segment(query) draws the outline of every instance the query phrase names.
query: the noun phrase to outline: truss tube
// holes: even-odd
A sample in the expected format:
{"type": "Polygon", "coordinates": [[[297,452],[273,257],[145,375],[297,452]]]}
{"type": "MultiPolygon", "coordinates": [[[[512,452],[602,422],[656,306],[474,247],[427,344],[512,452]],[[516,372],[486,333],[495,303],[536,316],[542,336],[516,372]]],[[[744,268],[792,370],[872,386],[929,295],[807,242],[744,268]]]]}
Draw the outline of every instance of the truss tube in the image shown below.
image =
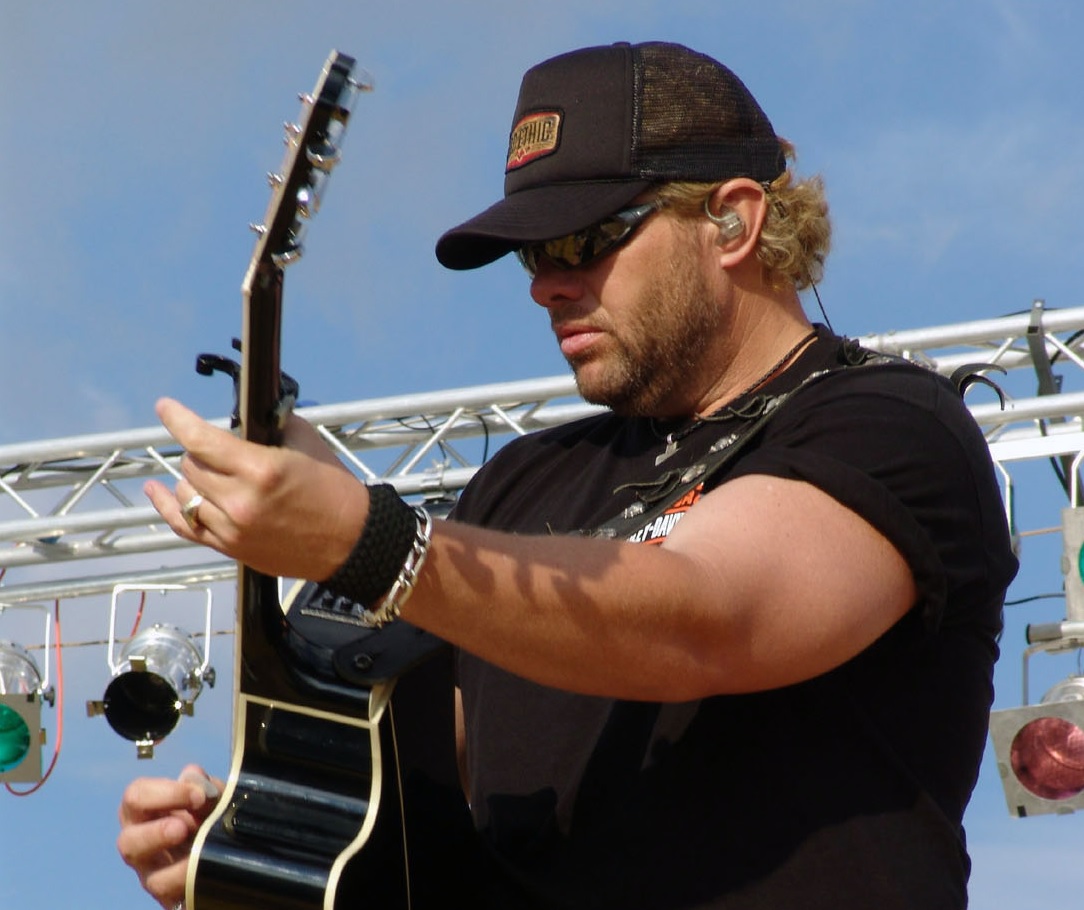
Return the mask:
{"type": "MultiPolygon", "coordinates": [[[[196,546],[167,530],[145,534],[131,534],[115,537],[105,543],[99,540],[49,544],[43,543],[0,549],[0,568],[12,568],[98,558],[122,557],[168,550],[192,548],[196,546]]],[[[5,590],[0,586],[0,594],[5,590]]]]}
{"type": "MultiPolygon", "coordinates": [[[[21,465],[29,463],[71,461],[121,449],[125,450],[155,448],[177,445],[162,426],[132,430],[68,437],[28,443],[19,443],[0,446],[0,465],[21,465]]],[[[222,419],[211,422],[218,426],[228,428],[228,420],[222,419]]]]}
{"type": "Polygon", "coordinates": [[[969,408],[978,425],[985,428],[1001,426],[1013,423],[1073,416],[1084,414],[1084,392],[1040,396],[1012,401],[1007,401],[1003,409],[998,403],[978,405],[969,408]]]}
{"type": "Polygon", "coordinates": [[[330,426],[339,424],[369,420],[396,418],[406,414],[450,413],[460,406],[467,410],[488,408],[493,403],[504,404],[579,397],[572,375],[450,389],[436,392],[394,396],[347,404],[317,405],[298,410],[307,421],[330,426]]]}
{"type": "Polygon", "coordinates": [[[83,513],[79,514],[49,515],[36,518],[0,523],[0,540],[5,540],[48,544],[53,538],[103,529],[117,529],[142,525],[161,524],[161,519],[151,506],[141,506],[83,513]]]}
{"type": "Polygon", "coordinates": [[[0,587],[0,602],[7,605],[108,594],[118,585],[123,584],[149,588],[172,584],[192,586],[232,580],[236,575],[236,563],[229,561],[173,567],[168,569],[137,571],[106,576],[47,581],[10,586],[0,587]]]}
{"type": "MultiPolygon", "coordinates": [[[[941,326],[864,335],[857,338],[863,345],[885,353],[903,355],[910,351],[949,346],[988,343],[992,339],[1010,336],[1025,337],[1034,318],[1030,309],[1017,315],[941,326]]],[[[1070,331],[1078,329],[1084,324],[1084,307],[1063,309],[1043,309],[1041,326],[1045,332],[1070,331]]]]}
{"type": "Polygon", "coordinates": [[[1003,438],[989,444],[992,458],[999,465],[1039,458],[1050,458],[1074,454],[1084,450],[1084,433],[1078,430],[1074,432],[1064,432],[1052,433],[1047,436],[1039,436],[1034,433],[1003,438]]]}

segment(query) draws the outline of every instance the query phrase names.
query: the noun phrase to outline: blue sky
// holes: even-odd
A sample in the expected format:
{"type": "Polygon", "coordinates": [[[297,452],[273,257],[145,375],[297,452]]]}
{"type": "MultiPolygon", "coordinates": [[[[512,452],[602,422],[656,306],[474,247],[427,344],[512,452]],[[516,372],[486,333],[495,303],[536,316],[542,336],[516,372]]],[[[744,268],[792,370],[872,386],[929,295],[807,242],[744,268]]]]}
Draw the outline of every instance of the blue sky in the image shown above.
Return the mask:
{"type": "MultiPolygon", "coordinates": [[[[836,329],[853,334],[986,319],[1026,309],[1035,297],[1054,307],[1078,307],[1084,247],[1079,215],[1084,193],[1084,67],[1079,52],[1084,10],[1075,0],[917,0],[907,4],[861,0],[728,2],[724,0],[556,0],[528,6],[487,0],[299,3],[191,0],[183,4],[0,1],[0,115],[7,137],[0,155],[0,389],[0,444],[148,426],[156,396],[174,394],[213,417],[229,411],[228,388],[193,373],[195,353],[227,350],[239,330],[240,284],[253,242],[246,225],[262,216],[268,195],[263,177],[281,158],[281,129],[332,47],[350,53],[373,75],[377,89],[357,102],[343,164],[334,176],[303,261],[287,275],[284,366],[301,381],[303,397],[324,403],[560,374],[565,367],[516,262],[508,260],[474,273],[449,273],[436,265],[431,248],[441,231],[497,199],[508,124],[523,69],[573,47],[621,40],[675,39],[716,56],[738,71],[799,154],[799,170],[826,178],[837,233],[821,294],[836,329]]],[[[83,701],[100,697],[107,678],[103,648],[72,648],[65,653],[66,723],[58,771],[38,794],[19,800],[0,790],[0,906],[151,907],[114,852],[116,803],[127,780],[140,773],[172,775],[190,758],[223,772],[227,766],[230,640],[214,640],[220,683],[146,763],[100,719],[83,717],[83,701]]],[[[974,860],[972,906],[977,910],[1067,907],[1084,887],[1077,842],[1084,832],[1078,816],[1010,819],[995,770],[987,759],[966,823],[974,860]]],[[[1055,600],[1011,609],[998,680],[998,706],[1019,704],[1023,623],[1062,618],[1055,600]]],[[[1057,541],[1029,537],[1014,597],[1059,590],[1057,541]]],[[[1023,528],[1054,527],[1062,501],[1043,471],[1034,470],[1019,492],[1023,528]]],[[[109,603],[88,599],[63,603],[65,639],[75,642],[105,635],[109,603]]]]}

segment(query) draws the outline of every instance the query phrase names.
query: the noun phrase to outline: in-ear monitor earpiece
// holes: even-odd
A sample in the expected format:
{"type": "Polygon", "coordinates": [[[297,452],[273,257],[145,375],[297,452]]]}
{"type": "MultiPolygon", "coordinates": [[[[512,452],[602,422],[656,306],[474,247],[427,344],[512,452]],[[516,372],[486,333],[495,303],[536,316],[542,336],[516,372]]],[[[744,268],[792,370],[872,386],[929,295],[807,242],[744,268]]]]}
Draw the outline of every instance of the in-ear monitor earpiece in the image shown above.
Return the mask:
{"type": "Polygon", "coordinates": [[[710,200],[706,199],[704,203],[704,211],[706,215],[719,229],[720,233],[719,242],[723,242],[740,236],[744,231],[744,223],[739,214],[732,209],[726,208],[718,216],[710,210],[710,200]]]}

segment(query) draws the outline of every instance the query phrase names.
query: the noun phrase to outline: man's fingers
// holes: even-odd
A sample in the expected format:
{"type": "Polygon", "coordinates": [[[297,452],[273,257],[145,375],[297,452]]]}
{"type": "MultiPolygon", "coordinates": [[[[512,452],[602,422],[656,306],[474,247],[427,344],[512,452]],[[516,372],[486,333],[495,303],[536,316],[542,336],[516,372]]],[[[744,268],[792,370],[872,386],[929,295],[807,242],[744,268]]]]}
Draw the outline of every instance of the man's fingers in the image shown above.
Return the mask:
{"type": "Polygon", "coordinates": [[[159,778],[140,778],[128,785],[122,797],[119,813],[121,825],[137,824],[176,811],[199,811],[209,799],[202,787],[191,782],[159,778]]]}
{"type": "Polygon", "coordinates": [[[209,800],[216,799],[221,795],[223,783],[212,778],[202,769],[192,764],[184,768],[179,777],[179,781],[192,784],[200,788],[209,800]]]}
{"type": "Polygon", "coordinates": [[[176,400],[162,397],[155,405],[156,414],[163,425],[185,450],[203,466],[213,471],[221,470],[222,466],[232,464],[239,448],[243,448],[245,443],[227,430],[213,425],[176,400]]]}
{"type": "Polygon", "coordinates": [[[138,870],[145,870],[151,867],[156,868],[174,860],[170,851],[175,851],[185,845],[196,829],[195,819],[190,815],[173,814],[143,822],[124,825],[117,838],[117,848],[126,864],[138,870]]]}
{"type": "Polygon", "coordinates": [[[197,537],[197,532],[201,530],[200,523],[190,523],[185,519],[182,509],[183,503],[174,492],[157,480],[148,480],[143,488],[152,505],[168,524],[175,534],[185,539],[195,542],[207,542],[197,537]]]}

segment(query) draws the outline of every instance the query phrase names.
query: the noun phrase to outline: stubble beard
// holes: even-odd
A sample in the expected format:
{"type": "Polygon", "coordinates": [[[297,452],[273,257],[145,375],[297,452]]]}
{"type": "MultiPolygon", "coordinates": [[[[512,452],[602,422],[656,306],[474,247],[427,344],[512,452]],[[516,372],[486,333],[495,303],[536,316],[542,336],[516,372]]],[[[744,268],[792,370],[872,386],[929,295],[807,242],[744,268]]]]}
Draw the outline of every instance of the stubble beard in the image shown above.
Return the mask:
{"type": "Polygon", "coordinates": [[[624,416],[679,416],[671,412],[675,402],[684,401],[683,389],[697,383],[704,365],[703,354],[712,343],[721,323],[721,315],[697,263],[688,251],[682,250],[669,261],[669,269],[645,286],[637,302],[622,311],[622,324],[611,329],[605,336],[612,349],[597,356],[570,359],[580,394],[588,402],[605,406],[624,416]]]}

